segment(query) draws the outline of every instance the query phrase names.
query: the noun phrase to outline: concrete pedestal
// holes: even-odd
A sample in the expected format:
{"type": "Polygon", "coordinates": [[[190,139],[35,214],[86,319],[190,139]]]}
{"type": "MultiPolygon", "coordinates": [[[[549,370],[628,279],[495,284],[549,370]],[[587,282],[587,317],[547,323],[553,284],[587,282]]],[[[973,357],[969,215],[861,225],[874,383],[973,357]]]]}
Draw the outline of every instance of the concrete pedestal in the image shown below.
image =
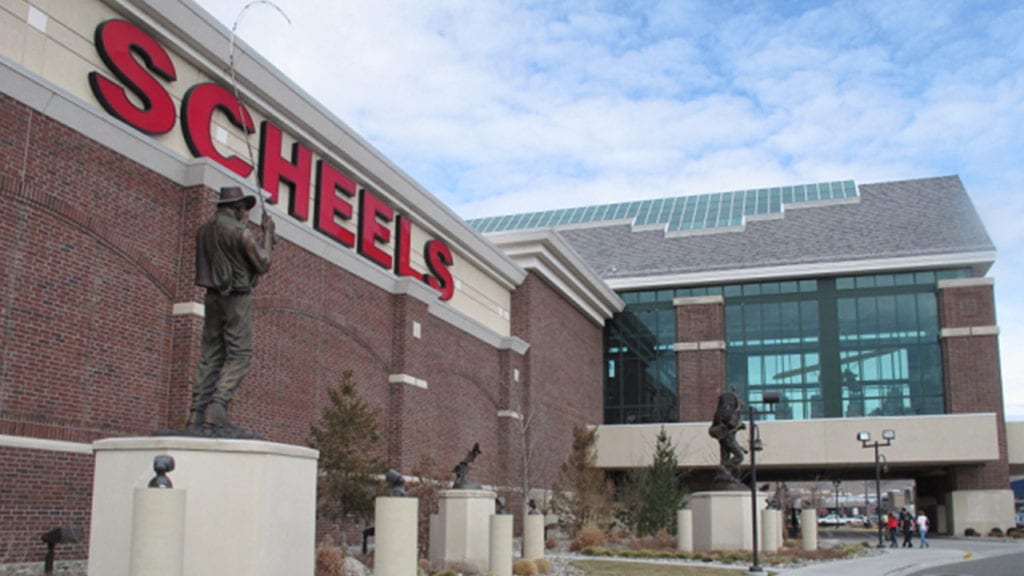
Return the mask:
{"type": "Polygon", "coordinates": [[[814,509],[805,509],[801,511],[800,520],[801,527],[802,547],[803,551],[810,551],[817,550],[818,546],[818,537],[817,514],[814,509]]]}
{"type": "Polygon", "coordinates": [[[694,550],[693,537],[693,514],[691,509],[681,509],[677,511],[677,549],[684,552],[691,552],[694,550]]]}
{"type": "Polygon", "coordinates": [[[153,456],[169,453],[176,461],[175,470],[169,474],[175,488],[187,493],[182,567],[187,576],[276,576],[281,574],[314,575],[317,451],[308,448],[251,440],[221,440],[174,437],[144,437],[99,440],[93,444],[95,462],[88,573],[106,576],[129,576],[134,489],[146,487],[153,475],[153,456]]]}
{"type": "Polygon", "coordinates": [[[523,551],[522,558],[532,560],[544,558],[545,554],[544,523],[544,516],[540,514],[526,515],[524,521],[523,551]]]}
{"type": "Polygon", "coordinates": [[[513,558],[513,515],[492,515],[490,519],[489,574],[495,576],[512,576],[513,558]]]}
{"type": "Polygon", "coordinates": [[[481,572],[485,572],[489,567],[490,519],[495,512],[495,493],[487,490],[453,490],[439,491],[439,504],[438,523],[440,527],[439,542],[436,548],[431,542],[430,549],[434,550],[440,557],[430,559],[446,563],[465,563],[474,566],[481,572]]]}
{"type": "MultiPolygon", "coordinates": [[[[693,546],[695,551],[724,550],[753,550],[753,534],[751,502],[751,493],[746,491],[717,491],[693,493],[689,504],[693,512],[693,546]]],[[[761,505],[767,498],[767,493],[757,492],[757,502],[761,505]]],[[[760,526],[761,508],[758,512],[760,526]]]]}
{"type": "Polygon", "coordinates": [[[376,576],[406,576],[417,573],[418,500],[412,497],[378,497],[375,502],[374,568],[376,576]]]}

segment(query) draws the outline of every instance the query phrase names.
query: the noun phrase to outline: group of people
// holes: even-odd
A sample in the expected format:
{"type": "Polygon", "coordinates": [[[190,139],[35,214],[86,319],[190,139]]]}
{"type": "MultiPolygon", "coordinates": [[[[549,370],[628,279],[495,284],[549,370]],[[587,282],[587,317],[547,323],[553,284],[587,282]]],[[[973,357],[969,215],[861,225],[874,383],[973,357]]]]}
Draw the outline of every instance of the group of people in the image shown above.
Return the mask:
{"type": "Polygon", "coordinates": [[[927,538],[929,526],[929,520],[925,512],[920,512],[916,518],[906,508],[902,508],[899,514],[890,513],[885,520],[885,525],[888,531],[890,547],[898,547],[898,536],[901,532],[903,536],[902,547],[913,547],[913,539],[915,531],[919,535],[921,548],[930,547],[927,538]]]}

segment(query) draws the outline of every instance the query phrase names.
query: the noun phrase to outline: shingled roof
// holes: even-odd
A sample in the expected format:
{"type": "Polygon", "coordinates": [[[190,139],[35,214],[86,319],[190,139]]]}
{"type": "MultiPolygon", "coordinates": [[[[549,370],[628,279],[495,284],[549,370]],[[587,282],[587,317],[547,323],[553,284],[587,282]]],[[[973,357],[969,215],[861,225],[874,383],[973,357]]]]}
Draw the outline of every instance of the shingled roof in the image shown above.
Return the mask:
{"type": "MultiPolygon", "coordinates": [[[[783,203],[779,211],[745,218],[741,225],[677,232],[622,221],[578,223],[553,227],[600,277],[616,288],[647,285],[735,280],[757,277],[777,277],[950,266],[970,266],[983,275],[994,261],[995,248],[958,176],[858,185],[857,194],[814,201],[783,203]]],[[[525,230],[502,233],[505,237],[525,230]]]]}

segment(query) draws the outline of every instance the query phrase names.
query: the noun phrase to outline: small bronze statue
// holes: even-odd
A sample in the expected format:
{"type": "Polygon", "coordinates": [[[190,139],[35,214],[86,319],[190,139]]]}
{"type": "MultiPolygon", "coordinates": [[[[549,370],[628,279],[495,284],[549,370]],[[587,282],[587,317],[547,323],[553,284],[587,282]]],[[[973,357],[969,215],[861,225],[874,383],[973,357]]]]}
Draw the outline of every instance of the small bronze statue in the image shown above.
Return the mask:
{"type": "Polygon", "coordinates": [[[739,467],[742,462],[747,451],[738,443],[735,436],[737,431],[747,428],[742,421],[741,402],[734,389],[719,394],[717,407],[712,424],[709,429],[709,435],[718,440],[720,447],[720,466],[714,480],[717,485],[740,486],[742,482],[739,477],[739,467]]]}
{"type": "Polygon", "coordinates": [[[407,496],[404,486],[405,481],[403,476],[397,471],[393,469],[389,469],[385,476],[385,480],[388,488],[388,496],[395,497],[403,497],[407,496]]]}
{"type": "Polygon", "coordinates": [[[479,443],[475,443],[473,447],[467,454],[465,458],[457,464],[453,470],[456,476],[453,485],[453,489],[479,489],[483,487],[478,483],[468,481],[467,476],[469,470],[469,466],[481,452],[479,443]]]}
{"type": "Polygon", "coordinates": [[[538,510],[536,501],[534,499],[530,499],[528,503],[529,507],[528,515],[540,515],[540,511],[538,510]]]}
{"type": "Polygon", "coordinates": [[[156,474],[148,484],[148,488],[173,488],[173,484],[166,474],[174,470],[175,466],[175,462],[172,456],[164,454],[154,456],[153,468],[156,474]]]}
{"type": "Polygon", "coordinates": [[[498,496],[495,500],[496,512],[494,512],[498,515],[503,515],[507,514],[506,503],[506,499],[502,496],[498,496]]]}

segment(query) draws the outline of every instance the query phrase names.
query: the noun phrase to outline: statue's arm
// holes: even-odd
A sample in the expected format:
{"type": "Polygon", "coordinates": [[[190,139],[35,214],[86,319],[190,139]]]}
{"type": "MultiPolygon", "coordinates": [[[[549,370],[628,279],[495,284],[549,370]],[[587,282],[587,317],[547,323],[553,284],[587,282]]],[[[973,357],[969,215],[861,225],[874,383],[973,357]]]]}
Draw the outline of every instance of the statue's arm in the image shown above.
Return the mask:
{"type": "Polygon", "coordinates": [[[266,273],[270,269],[272,254],[272,231],[265,229],[262,245],[258,243],[254,235],[250,229],[244,229],[242,236],[242,243],[246,258],[250,263],[254,271],[258,274],[266,273]]]}

